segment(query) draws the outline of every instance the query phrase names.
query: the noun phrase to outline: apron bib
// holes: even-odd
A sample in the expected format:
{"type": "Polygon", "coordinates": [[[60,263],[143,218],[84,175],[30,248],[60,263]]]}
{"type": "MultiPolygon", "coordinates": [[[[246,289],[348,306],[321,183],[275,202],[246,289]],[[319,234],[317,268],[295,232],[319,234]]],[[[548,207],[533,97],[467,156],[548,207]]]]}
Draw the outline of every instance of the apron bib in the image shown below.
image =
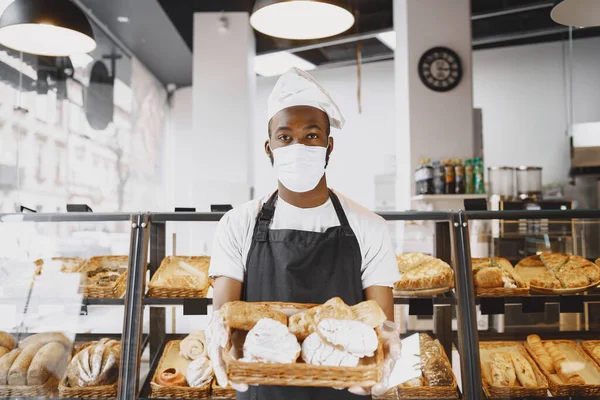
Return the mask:
{"type": "MultiPolygon", "coordinates": [[[[361,275],[362,258],[357,240],[337,196],[330,190],[330,197],[341,226],[331,227],[323,233],[293,230],[269,230],[274,215],[277,196],[277,192],[265,203],[256,220],[251,247],[247,259],[242,296],[242,301],[257,302],[271,301],[321,304],[333,297],[341,297],[347,305],[354,305],[364,300],[361,275]]],[[[284,399],[289,400],[370,399],[370,397],[352,395],[346,390],[338,390],[327,388],[305,387],[251,386],[246,393],[237,393],[237,400],[263,400],[284,399]]]]}

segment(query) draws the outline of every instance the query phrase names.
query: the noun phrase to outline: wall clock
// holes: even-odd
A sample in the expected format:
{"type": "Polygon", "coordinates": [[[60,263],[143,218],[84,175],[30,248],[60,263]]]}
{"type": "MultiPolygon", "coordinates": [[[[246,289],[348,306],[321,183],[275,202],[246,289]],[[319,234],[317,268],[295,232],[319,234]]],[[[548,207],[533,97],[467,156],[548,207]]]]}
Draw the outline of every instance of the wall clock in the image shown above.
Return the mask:
{"type": "Polygon", "coordinates": [[[435,47],[425,52],[419,60],[418,69],[419,76],[424,85],[432,90],[440,92],[445,92],[453,89],[459,84],[463,74],[461,61],[459,56],[453,50],[443,47],[435,47]]]}

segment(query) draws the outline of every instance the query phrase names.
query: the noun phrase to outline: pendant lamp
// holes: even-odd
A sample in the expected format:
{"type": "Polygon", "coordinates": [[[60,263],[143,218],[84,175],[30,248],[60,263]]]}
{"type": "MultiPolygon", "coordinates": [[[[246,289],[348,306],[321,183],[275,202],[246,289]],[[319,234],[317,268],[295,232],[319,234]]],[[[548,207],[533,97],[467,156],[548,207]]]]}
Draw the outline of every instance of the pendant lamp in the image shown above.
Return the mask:
{"type": "Polygon", "coordinates": [[[16,0],[5,9],[0,19],[0,44],[15,50],[38,55],[61,57],[90,52],[96,47],[92,26],[80,8],[69,0],[16,0]]]}
{"type": "Polygon", "coordinates": [[[585,27],[600,26],[600,0],[560,0],[555,1],[555,5],[551,12],[551,17],[556,23],[568,26],[579,27],[585,27]]]}
{"type": "Polygon", "coordinates": [[[352,13],[338,1],[322,0],[257,0],[250,22],[253,28],[262,33],[273,37],[297,40],[309,40],[329,37],[344,32],[354,25],[355,19],[352,13]]]}

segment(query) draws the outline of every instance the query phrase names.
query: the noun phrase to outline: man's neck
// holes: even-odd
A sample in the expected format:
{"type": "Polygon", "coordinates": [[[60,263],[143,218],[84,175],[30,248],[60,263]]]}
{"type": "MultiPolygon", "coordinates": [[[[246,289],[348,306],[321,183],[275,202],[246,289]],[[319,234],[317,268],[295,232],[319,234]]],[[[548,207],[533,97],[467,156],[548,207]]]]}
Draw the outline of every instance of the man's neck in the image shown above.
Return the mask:
{"type": "Polygon", "coordinates": [[[314,208],[322,205],[329,199],[329,193],[326,180],[326,176],[324,175],[318,185],[312,191],[301,193],[293,192],[289,190],[278,181],[278,191],[279,197],[287,203],[299,208],[314,208]]]}

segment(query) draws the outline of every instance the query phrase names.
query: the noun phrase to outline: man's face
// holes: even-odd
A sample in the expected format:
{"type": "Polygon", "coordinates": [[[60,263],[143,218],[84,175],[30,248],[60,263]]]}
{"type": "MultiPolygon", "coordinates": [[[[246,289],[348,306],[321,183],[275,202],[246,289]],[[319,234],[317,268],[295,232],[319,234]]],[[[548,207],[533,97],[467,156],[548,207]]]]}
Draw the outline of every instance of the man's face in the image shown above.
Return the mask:
{"type": "Polygon", "coordinates": [[[269,140],[265,144],[265,150],[273,165],[273,157],[272,150],[282,147],[294,144],[300,144],[308,146],[315,146],[328,147],[327,158],[328,162],[329,156],[333,149],[333,139],[329,134],[330,130],[328,117],[326,113],[316,108],[308,106],[297,106],[284,109],[273,116],[269,123],[269,140]]]}

